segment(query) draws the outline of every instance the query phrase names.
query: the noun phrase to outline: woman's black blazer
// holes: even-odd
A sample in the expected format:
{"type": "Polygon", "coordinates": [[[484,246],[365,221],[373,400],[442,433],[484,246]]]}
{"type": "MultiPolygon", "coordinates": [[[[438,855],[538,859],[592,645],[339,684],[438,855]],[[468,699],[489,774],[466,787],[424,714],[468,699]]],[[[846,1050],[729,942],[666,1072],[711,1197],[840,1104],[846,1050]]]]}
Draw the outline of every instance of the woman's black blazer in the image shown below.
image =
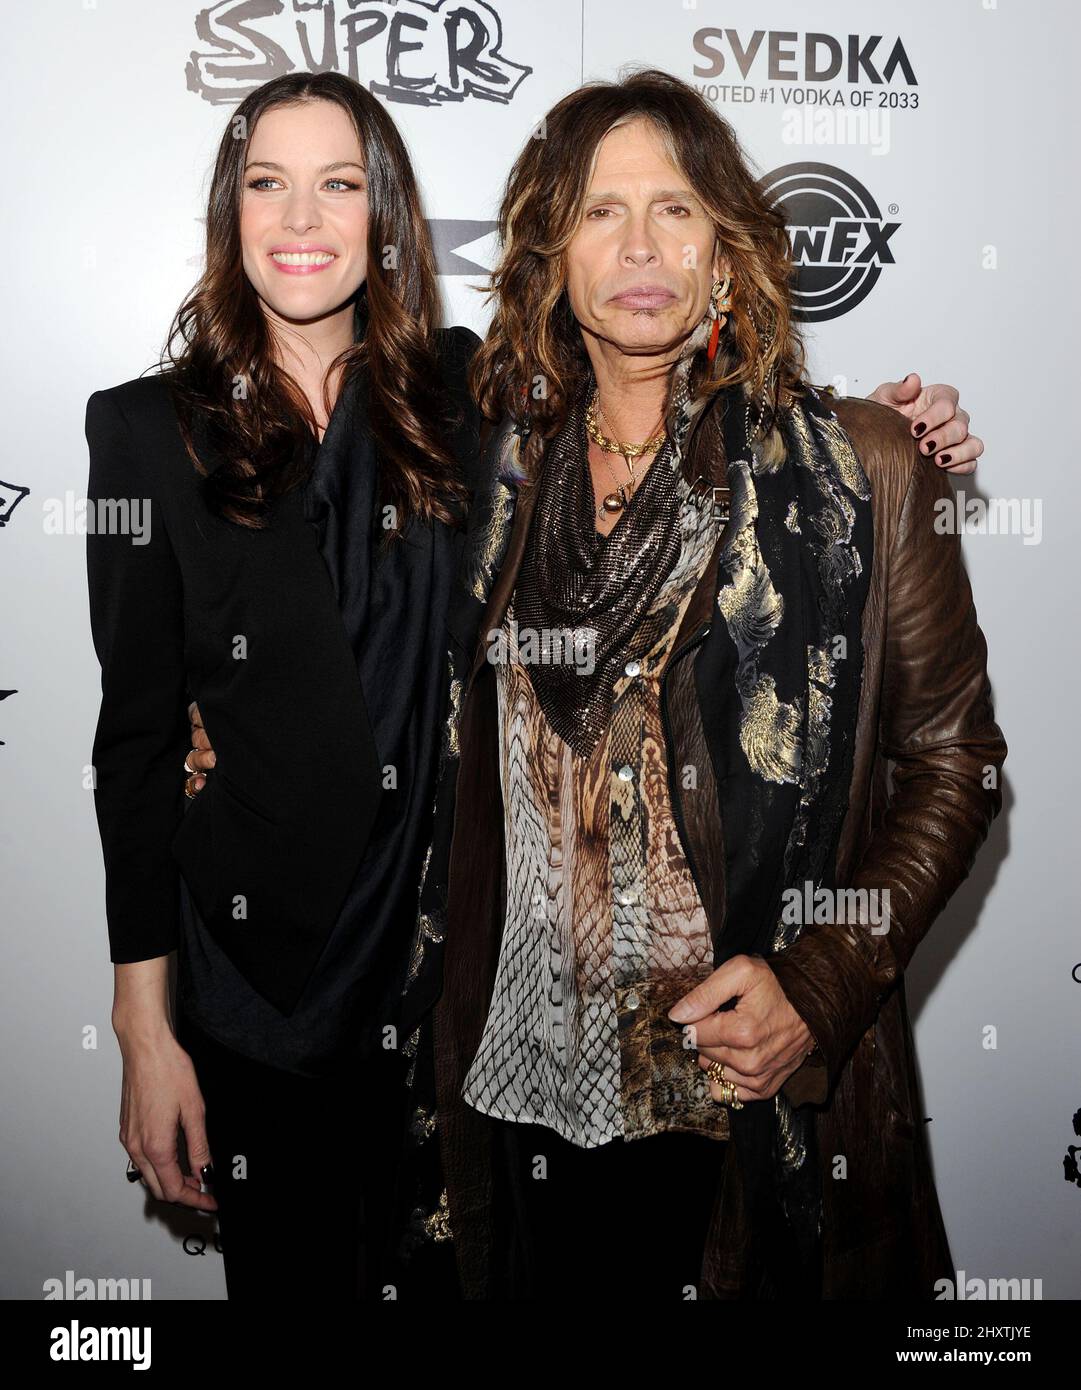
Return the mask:
{"type": "MultiPolygon", "coordinates": [[[[178,945],[180,872],[210,930],[251,985],[285,1014],[293,1009],[322,950],[364,851],[382,793],[381,772],[354,657],[313,525],[304,516],[303,487],[278,500],[273,524],[264,530],[245,529],[211,514],[201,496],[198,476],[185,450],[165,377],[149,375],[91,395],[86,409],[89,456],[87,555],[91,626],[102,673],[102,700],[94,739],[95,803],[106,870],[106,902],[111,961],[130,962],[164,955],[178,945]],[[187,802],[182,762],[191,746],[187,703],[196,698],[218,761],[202,792],[187,802]],[[125,518],[150,526],[142,543],[125,518]]],[[[447,331],[441,366],[467,421],[454,444],[467,470],[475,432],[463,374],[476,337],[462,328],[447,331]]]]}

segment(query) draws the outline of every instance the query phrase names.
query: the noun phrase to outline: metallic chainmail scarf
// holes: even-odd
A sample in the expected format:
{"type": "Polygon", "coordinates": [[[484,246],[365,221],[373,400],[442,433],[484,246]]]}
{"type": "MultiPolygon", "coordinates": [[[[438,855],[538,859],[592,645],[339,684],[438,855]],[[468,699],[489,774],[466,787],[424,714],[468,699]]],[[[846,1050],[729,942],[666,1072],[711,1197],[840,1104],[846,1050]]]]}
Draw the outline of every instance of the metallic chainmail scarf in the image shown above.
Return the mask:
{"type": "Polygon", "coordinates": [[[620,672],[627,644],[677,561],[681,544],[678,520],[681,448],[692,418],[687,401],[686,379],[691,359],[689,352],[676,367],[669,434],[608,537],[597,533],[585,417],[596,381],[591,370],[580,386],[561,429],[548,448],[538,482],[539,490],[514,597],[519,636],[530,635],[542,657],[528,666],[531,683],[550,726],[579,757],[591,754],[610,718],[613,686],[620,672]],[[561,652],[592,652],[592,670],[587,674],[582,660],[560,659],[561,652]]]}

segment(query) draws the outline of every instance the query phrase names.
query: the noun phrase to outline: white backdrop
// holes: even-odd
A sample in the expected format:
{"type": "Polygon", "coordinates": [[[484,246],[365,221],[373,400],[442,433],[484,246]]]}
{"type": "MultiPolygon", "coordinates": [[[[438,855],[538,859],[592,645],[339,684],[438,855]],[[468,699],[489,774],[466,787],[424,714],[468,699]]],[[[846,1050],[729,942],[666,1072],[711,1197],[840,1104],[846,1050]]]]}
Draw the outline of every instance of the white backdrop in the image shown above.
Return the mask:
{"type": "MultiPolygon", "coordinates": [[[[201,8],[194,0],[3,0],[8,268],[2,377],[6,420],[0,478],[0,562],[4,599],[0,718],[4,908],[0,1179],[5,1220],[0,1295],[38,1299],[49,1277],[150,1278],[154,1298],[222,1298],[222,1266],[202,1218],[160,1211],[124,1179],[125,1158],[117,1142],[120,1064],[112,1033],[101,858],[87,775],[99,690],[85,594],[85,543],[70,515],[86,488],[85,403],[91,391],[137,376],[157,355],[173,311],[198,274],[209,165],[222,128],[243,91],[293,67],[336,66],[379,90],[409,141],[440,247],[448,320],[485,328],[480,275],[493,261],[491,225],[508,165],[547,107],[581,81],[647,62],[698,84],[735,125],[762,174],[782,171],[807,245],[822,248],[825,217],[858,221],[854,250],[874,253],[866,267],[811,266],[803,283],[819,317],[808,329],[814,380],[836,380],[856,395],[909,372],[956,384],[987,449],[974,479],[956,480],[968,497],[1022,500],[1044,524],[964,537],[965,553],[989,650],[998,719],[1009,745],[1004,809],[971,877],[919,950],[908,975],[938,1186],[956,1262],[969,1276],[1041,1279],[1044,1298],[1081,1297],[1081,1187],[1067,1178],[1070,1145],[1081,1145],[1081,955],[1072,872],[1077,855],[1076,772],[1075,539],[1067,511],[1077,503],[1076,366],[1064,332],[1078,311],[1076,103],[1063,74],[1081,43],[1079,8],[1069,0],[819,0],[815,5],[769,0],[493,0],[247,4],[246,38],[236,31],[236,0],[201,8]],[[451,63],[443,17],[457,9],[459,59],[451,63]]],[[[303,1216],[300,1203],[281,1212],[281,1240],[303,1216]]]]}

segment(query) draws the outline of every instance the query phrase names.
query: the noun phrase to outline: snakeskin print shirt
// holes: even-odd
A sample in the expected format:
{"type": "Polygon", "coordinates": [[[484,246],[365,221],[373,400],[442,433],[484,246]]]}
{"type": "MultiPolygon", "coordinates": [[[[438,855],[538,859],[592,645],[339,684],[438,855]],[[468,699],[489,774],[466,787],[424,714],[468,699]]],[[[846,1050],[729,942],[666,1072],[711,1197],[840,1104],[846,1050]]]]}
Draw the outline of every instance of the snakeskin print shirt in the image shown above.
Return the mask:
{"type": "Polygon", "coordinates": [[[660,704],[660,677],[689,602],[721,531],[710,507],[691,504],[687,484],[681,477],[681,555],[629,642],[606,730],[589,758],[577,758],[548,725],[512,636],[513,602],[503,623],[505,660],[496,664],[501,772],[507,858],[506,918],[492,1001],[481,1043],[463,1087],[464,1100],[495,1118],[546,1125],[578,1146],[590,1147],[675,1129],[728,1138],[727,1109],[712,1100],[707,1081],[680,1029],[665,1017],[670,1005],[712,972],[713,951],[707,919],[680,843],[670,802],[660,704]]]}

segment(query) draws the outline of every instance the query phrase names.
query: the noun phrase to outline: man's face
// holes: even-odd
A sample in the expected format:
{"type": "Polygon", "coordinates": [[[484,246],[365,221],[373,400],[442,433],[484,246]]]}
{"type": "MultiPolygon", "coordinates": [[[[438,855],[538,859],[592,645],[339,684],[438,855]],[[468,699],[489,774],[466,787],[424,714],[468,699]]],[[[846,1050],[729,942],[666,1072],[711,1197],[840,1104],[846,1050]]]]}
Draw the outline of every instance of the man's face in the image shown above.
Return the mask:
{"type": "Polygon", "coordinates": [[[579,225],[567,249],[567,290],[573,312],[584,331],[612,344],[623,353],[657,356],[674,350],[691,333],[706,312],[710,290],[722,264],[715,259],[715,228],[682,173],[672,165],[652,124],[637,119],[610,131],[601,142],[579,225]]]}

